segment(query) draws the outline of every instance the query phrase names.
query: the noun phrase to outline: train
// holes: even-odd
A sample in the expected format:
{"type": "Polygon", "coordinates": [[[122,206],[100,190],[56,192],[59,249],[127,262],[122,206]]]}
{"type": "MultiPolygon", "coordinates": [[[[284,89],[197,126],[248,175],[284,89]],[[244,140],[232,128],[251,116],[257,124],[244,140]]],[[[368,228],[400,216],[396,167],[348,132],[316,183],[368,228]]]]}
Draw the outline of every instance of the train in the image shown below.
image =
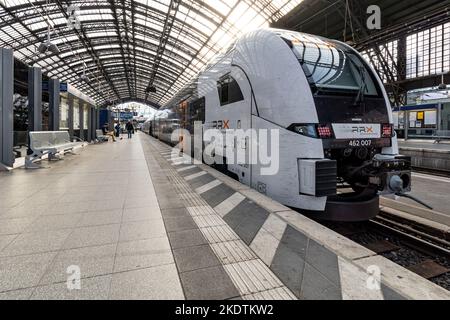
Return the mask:
{"type": "MultiPolygon", "coordinates": [[[[247,154],[252,152],[248,140],[230,141],[226,138],[222,145],[215,145],[213,157],[222,159],[219,168],[234,178],[279,202],[313,218],[338,221],[363,221],[371,219],[379,213],[380,195],[402,195],[411,191],[411,158],[400,155],[395,131],[390,100],[380,78],[370,64],[364,60],[361,54],[345,43],[309,34],[278,29],[266,28],[246,33],[234,41],[202,69],[200,73],[182,89],[144,125],[142,130],[166,143],[176,144],[183,140],[174,141],[173,134],[181,129],[194,135],[194,128],[201,127],[204,131],[214,129],[224,133],[231,130],[277,130],[279,142],[279,170],[273,175],[262,174],[262,163],[240,163],[227,158],[228,150],[244,149],[247,154]]],[[[201,148],[206,149],[212,141],[203,141],[201,148]]]]}

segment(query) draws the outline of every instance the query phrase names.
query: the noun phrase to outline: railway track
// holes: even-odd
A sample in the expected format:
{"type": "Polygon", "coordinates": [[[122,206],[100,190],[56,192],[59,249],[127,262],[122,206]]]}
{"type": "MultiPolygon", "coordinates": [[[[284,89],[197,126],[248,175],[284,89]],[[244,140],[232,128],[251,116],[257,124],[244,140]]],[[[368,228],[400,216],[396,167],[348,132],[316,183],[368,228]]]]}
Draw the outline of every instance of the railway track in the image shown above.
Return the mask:
{"type": "Polygon", "coordinates": [[[354,223],[347,223],[325,222],[324,225],[371,250],[450,291],[450,241],[448,231],[443,231],[394,215],[382,210],[376,218],[368,222],[354,223]]]}
{"type": "Polygon", "coordinates": [[[416,167],[412,167],[413,171],[413,173],[418,173],[425,174],[442,177],[449,178],[450,178],[450,171],[441,170],[424,168],[416,167]]]}

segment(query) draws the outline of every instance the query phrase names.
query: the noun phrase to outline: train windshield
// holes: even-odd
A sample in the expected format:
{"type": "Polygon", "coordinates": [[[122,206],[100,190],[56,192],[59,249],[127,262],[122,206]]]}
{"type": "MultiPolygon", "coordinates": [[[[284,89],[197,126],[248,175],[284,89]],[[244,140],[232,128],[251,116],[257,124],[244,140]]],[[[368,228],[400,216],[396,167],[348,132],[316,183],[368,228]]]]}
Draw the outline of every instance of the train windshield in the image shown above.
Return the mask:
{"type": "Polygon", "coordinates": [[[338,42],[330,41],[326,41],[314,36],[299,34],[294,37],[291,41],[293,50],[303,69],[311,86],[316,93],[323,92],[332,93],[330,92],[339,93],[358,92],[362,95],[373,96],[378,96],[379,94],[371,71],[361,57],[351,50],[338,42]]]}

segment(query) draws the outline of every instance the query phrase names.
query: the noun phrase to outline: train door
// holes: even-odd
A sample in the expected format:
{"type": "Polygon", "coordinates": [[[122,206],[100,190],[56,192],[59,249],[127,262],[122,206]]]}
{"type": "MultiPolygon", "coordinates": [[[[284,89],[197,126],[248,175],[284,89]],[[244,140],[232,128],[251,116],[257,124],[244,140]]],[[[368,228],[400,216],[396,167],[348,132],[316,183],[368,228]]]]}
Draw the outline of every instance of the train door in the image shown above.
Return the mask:
{"type": "Polygon", "coordinates": [[[217,126],[230,135],[224,137],[226,163],[228,171],[238,178],[240,182],[250,186],[251,184],[251,166],[250,162],[251,146],[251,116],[252,100],[251,87],[244,72],[238,67],[233,66],[230,72],[222,76],[218,82],[218,90],[220,103],[221,119],[217,119],[217,126]]]}
{"type": "Polygon", "coordinates": [[[183,100],[178,106],[176,110],[177,116],[176,118],[179,122],[177,126],[173,126],[174,131],[178,129],[182,129],[178,131],[178,140],[177,144],[181,151],[186,154],[190,155],[190,141],[189,137],[185,132],[185,130],[188,130],[189,124],[189,103],[187,100],[183,100]]]}
{"type": "Polygon", "coordinates": [[[193,101],[189,104],[188,111],[188,119],[186,128],[190,135],[191,140],[189,147],[189,154],[193,157],[197,156],[196,160],[202,161],[203,143],[202,144],[203,130],[203,126],[205,122],[205,97],[202,97],[193,101]]]}

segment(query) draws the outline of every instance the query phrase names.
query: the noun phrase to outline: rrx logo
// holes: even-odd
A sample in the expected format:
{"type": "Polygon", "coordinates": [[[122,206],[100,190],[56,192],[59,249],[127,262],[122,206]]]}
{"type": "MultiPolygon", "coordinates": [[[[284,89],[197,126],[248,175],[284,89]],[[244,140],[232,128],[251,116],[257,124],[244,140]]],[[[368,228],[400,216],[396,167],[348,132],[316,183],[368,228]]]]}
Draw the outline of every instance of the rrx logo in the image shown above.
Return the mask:
{"type": "Polygon", "coordinates": [[[373,127],[352,127],[352,132],[355,133],[365,133],[369,134],[374,133],[373,127]]]}
{"type": "Polygon", "coordinates": [[[222,120],[220,121],[213,121],[212,124],[213,129],[230,129],[229,124],[229,120],[222,120]]]}

